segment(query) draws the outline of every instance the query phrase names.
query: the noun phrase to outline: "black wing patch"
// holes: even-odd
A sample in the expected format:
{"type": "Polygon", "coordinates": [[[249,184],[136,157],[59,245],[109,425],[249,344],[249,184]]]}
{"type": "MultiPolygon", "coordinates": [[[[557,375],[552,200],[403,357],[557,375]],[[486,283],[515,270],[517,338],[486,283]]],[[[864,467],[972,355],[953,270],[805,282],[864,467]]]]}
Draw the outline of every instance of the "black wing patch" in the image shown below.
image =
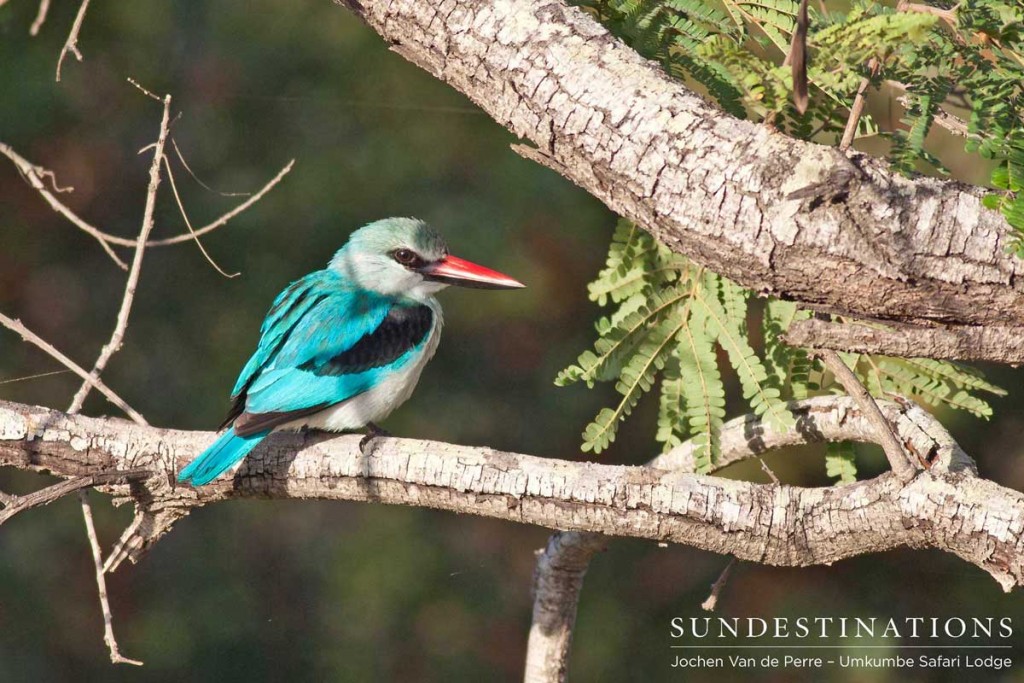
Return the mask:
{"type": "MultiPolygon", "coordinates": [[[[362,338],[348,350],[323,362],[310,361],[298,367],[303,370],[311,372],[319,376],[334,376],[361,372],[389,364],[420,344],[427,336],[433,324],[433,311],[426,305],[408,306],[394,305],[374,332],[362,338]]],[[[329,404],[318,405],[294,411],[263,413],[245,413],[248,385],[235,398],[232,407],[221,429],[233,423],[233,428],[239,436],[247,436],[271,429],[327,408],[329,404]]]]}
{"type": "Polygon", "coordinates": [[[394,305],[376,330],[362,338],[348,350],[325,361],[309,361],[298,367],[320,376],[333,376],[357,373],[390,364],[424,341],[433,324],[433,313],[427,305],[404,306],[394,305]]]}
{"type": "Polygon", "coordinates": [[[237,416],[232,427],[237,435],[244,437],[274,428],[305,416],[311,415],[320,411],[329,406],[329,404],[321,404],[298,410],[283,412],[254,413],[242,412],[237,416]]]}

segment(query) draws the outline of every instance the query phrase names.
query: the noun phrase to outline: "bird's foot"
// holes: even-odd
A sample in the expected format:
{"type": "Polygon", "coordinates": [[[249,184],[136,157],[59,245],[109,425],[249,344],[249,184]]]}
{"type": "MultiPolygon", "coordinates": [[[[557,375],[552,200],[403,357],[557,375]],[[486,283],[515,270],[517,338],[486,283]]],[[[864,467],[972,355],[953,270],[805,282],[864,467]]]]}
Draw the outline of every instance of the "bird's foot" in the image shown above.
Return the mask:
{"type": "Polygon", "coordinates": [[[388,437],[392,435],[390,433],[371,422],[366,424],[366,433],[360,441],[359,446],[360,451],[364,456],[367,455],[367,447],[374,438],[381,437],[388,437]]]}

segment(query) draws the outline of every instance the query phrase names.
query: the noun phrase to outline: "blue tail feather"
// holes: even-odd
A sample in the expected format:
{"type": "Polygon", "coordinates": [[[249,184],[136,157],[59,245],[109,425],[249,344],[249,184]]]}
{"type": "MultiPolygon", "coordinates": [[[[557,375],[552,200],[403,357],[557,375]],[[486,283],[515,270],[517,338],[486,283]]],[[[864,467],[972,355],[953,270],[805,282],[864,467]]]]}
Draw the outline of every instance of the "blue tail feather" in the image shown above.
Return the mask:
{"type": "Polygon", "coordinates": [[[229,428],[211,445],[191,462],[179,473],[178,478],[179,482],[186,482],[191,479],[192,485],[199,486],[207,484],[232,466],[240,461],[261,441],[268,435],[270,430],[242,437],[237,435],[233,429],[229,428]]]}

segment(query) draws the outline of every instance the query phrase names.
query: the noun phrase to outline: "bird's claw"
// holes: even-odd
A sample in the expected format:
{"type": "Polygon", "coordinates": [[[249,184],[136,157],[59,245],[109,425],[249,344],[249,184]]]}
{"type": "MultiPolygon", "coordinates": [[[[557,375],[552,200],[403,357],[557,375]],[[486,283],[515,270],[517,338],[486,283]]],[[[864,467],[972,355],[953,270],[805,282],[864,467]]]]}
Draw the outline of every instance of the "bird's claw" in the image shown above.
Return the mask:
{"type": "Polygon", "coordinates": [[[392,435],[390,433],[371,422],[366,425],[367,432],[362,438],[359,443],[359,449],[362,455],[367,456],[367,447],[374,438],[381,437],[388,437],[392,435]]]}

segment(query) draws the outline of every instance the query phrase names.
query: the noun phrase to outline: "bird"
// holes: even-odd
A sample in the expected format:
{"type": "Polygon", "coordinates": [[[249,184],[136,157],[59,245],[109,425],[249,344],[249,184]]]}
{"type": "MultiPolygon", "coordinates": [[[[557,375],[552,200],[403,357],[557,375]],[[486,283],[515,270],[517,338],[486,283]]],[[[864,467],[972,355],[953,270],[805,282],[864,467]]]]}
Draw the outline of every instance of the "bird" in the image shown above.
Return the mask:
{"type": "Polygon", "coordinates": [[[376,425],[410,397],[426,364],[436,352],[443,323],[442,309],[434,294],[450,285],[486,289],[517,289],[526,286],[509,276],[451,255],[443,237],[421,219],[396,217],[379,220],[355,230],[326,266],[293,282],[276,297],[261,326],[258,347],[243,368],[231,393],[232,405],[220,428],[224,433],[179,472],[178,481],[203,486],[240,462],[272,431],[314,429],[337,432],[367,429],[360,450],[374,437],[388,434],[376,425]]]}

